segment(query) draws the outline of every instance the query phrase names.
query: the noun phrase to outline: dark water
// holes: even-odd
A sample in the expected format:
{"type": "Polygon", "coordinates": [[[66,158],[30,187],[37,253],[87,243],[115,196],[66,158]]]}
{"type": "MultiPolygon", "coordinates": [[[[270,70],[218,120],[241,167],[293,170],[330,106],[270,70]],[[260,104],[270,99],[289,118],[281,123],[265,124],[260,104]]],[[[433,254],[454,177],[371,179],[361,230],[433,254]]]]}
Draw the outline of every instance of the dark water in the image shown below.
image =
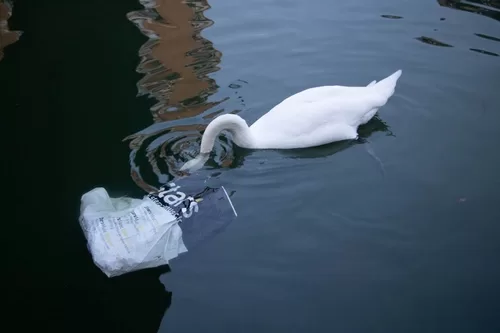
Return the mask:
{"type": "MultiPolygon", "coordinates": [[[[13,29],[25,31],[20,41],[6,48],[0,68],[2,91],[7,97],[1,106],[18,121],[11,163],[24,189],[34,182],[56,193],[32,202],[32,211],[58,211],[48,224],[32,218],[21,222],[41,244],[35,252],[23,250],[30,273],[20,273],[18,290],[47,289],[53,296],[62,286],[66,325],[104,331],[128,331],[193,332],[500,332],[500,250],[499,171],[500,153],[500,4],[496,1],[324,1],[162,1],[156,10],[146,9],[135,0],[115,2],[19,2],[10,21],[13,29]],[[202,130],[216,114],[234,112],[251,123],[284,98],[303,89],[324,84],[365,85],[388,75],[400,68],[404,70],[393,97],[375,119],[361,129],[362,142],[340,143],[297,151],[249,151],[233,146],[229,138],[221,134],[213,155],[203,170],[189,177],[211,178],[231,191],[239,219],[211,242],[173,262],[168,273],[162,268],[108,280],[91,263],[77,221],[80,195],[95,186],[105,186],[112,196],[126,195],[141,196],[144,191],[181,175],[177,168],[197,153],[202,130]],[[58,208],[46,208],[45,200],[58,208]]],[[[37,311],[47,306],[40,299],[37,311]]]]}

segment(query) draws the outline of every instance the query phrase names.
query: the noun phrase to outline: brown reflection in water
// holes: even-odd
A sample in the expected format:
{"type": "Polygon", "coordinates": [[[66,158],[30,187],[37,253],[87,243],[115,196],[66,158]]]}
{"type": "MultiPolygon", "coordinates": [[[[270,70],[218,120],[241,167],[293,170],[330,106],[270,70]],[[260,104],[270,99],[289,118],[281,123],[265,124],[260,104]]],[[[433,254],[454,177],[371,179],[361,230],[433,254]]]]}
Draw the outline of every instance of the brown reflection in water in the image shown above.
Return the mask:
{"type": "MultiPolygon", "coordinates": [[[[202,30],[212,25],[213,21],[206,18],[203,13],[206,9],[210,8],[207,1],[157,0],[154,8],[136,12],[129,13],[128,18],[137,24],[143,33],[154,38],[143,45],[140,51],[142,58],[137,70],[145,75],[143,79],[139,81],[138,86],[140,95],[149,94],[158,101],[151,109],[155,121],[166,121],[196,116],[221,102],[206,103],[207,98],[217,90],[217,86],[214,80],[207,75],[218,70],[218,65],[222,54],[214,48],[211,42],[200,36],[202,30]]],[[[155,3],[149,0],[148,4],[155,3]]]]}
{"type": "Polygon", "coordinates": [[[16,42],[20,37],[22,33],[19,31],[9,31],[8,20],[12,14],[12,5],[9,1],[0,0],[0,61],[3,59],[4,55],[3,49],[7,46],[16,42]]]}
{"type": "Polygon", "coordinates": [[[489,17],[500,21],[500,1],[496,0],[471,0],[467,1],[459,0],[437,0],[438,4],[442,6],[452,8],[459,10],[470,12],[489,17]]]}
{"type": "MultiPolygon", "coordinates": [[[[213,43],[201,36],[202,30],[212,25],[213,21],[204,16],[204,11],[211,8],[206,0],[138,0],[145,6],[144,10],[131,12],[127,15],[129,20],[135,23],[144,34],[150,38],[139,50],[141,61],[136,70],[145,75],[137,84],[140,95],[148,95],[158,101],[151,109],[153,119],[156,124],[125,138],[124,142],[130,140],[129,144],[131,151],[130,161],[131,165],[131,175],[136,184],[147,191],[155,190],[155,184],[168,182],[171,178],[184,175],[178,169],[179,161],[192,151],[191,146],[205,128],[207,124],[160,124],[181,119],[196,117],[227,99],[208,103],[208,98],[217,91],[218,87],[209,74],[218,71],[222,54],[213,47],[213,43]]],[[[224,111],[219,109],[205,115],[201,118],[207,120],[224,111]]]]}

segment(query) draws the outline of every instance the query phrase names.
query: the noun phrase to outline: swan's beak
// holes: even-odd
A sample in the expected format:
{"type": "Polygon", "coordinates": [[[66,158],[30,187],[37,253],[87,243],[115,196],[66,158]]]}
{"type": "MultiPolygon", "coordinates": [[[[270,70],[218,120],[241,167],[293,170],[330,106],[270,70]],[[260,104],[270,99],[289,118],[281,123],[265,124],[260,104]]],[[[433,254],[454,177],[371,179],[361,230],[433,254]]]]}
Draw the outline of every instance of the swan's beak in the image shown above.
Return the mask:
{"type": "Polygon", "coordinates": [[[206,153],[201,153],[193,159],[185,163],[180,169],[180,171],[194,172],[202,168],[208,159],[210,154],[206,153]]]}

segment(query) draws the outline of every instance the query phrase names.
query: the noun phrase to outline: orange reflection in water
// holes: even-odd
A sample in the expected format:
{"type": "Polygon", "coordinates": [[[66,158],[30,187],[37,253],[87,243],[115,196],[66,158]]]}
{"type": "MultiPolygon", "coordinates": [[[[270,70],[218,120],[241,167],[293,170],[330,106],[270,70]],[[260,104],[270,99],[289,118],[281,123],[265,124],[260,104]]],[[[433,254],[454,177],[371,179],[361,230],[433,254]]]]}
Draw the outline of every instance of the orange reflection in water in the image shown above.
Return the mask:
{"type": "Polygon", "coordinates": [[[137,24],[143,33],[153,38],[142,46],[140,53],[142,56],[141,63],[138,67],[139,72],[145,73],[144,77],[138,84],[140,95],[149,94],[158,101],[151,109],[155,121],[166,121],[196,116],[221,102],[207,103],[207,98],[217,90],[217,86],[214,80],[207,75],[218,70],[218,65],[222,54],[214,48],[211,42],[200,36],[202,30],[212,25],[213,21],[206,18],[203,13],[206,9],[210,8],[206,1],[157,0],[154,9],[130,13],[128,18],[137,24]]]}

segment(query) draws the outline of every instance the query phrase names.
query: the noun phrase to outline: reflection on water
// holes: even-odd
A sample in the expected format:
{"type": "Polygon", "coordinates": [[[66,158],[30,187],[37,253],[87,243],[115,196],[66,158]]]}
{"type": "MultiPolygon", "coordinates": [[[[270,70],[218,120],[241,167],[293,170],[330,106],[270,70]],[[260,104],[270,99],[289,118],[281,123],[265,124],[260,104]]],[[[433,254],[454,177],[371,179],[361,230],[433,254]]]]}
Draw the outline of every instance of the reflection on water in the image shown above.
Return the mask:
{"type": "Polygon", "coordinates": [[[424,43],[431,45],[439,46],[444,47],[451,47],[453,46],[439,41],[433,38],[422,36],[417,38],[416,39],[424,43]]]}
{"type": "Polygon", "coordinates": [[[142,11],[129,13],[127,17],[137,25],[141,31],[151,39],[143,45],[139,52],[141,59],[137,71],[146,75],[138,83],[139,95],[149,95],[158,101],[151,109],[155,121],[163,121],[195,116],[200,114],[218,103],[207,103],[207,98],[217,90],[217,84],[207,75],[218,70],[221,54],[213,47],[212,43],[200,35],[202,30],[212,25],[213,21],[206,18],[202,13],[209,7],[206,1],[159,1],[156,7],[152,1],[141,1],[147,8],[142,11]]]}
{"type": "Polygon", "coordinates": [[[494,56],[499,56],[499,54],[492,52],[484,50],[474,48],[470,48],[471,51],[477,52],[483,54],[494,56]]]}
{"type": "Polygon", "coordinates": [[[500,38],[497,38],[492,36],[484,35],[486,34],[475,33],[476,36],[486,39],[494,41],[500,42],[500,38]]]}
{"type": "Polygon", "coordinates": [[[494,0],[471,0],[467,1],[459,0],[436,0],[442,6],[448,7],[456,9],[474,13],[489,17],[500,21],[500,1],[494,0]]]}
{"type": "MultiPolygon", "coordinates": [[[[140,63],[137,69],[143,76],[138,83],[138,94],[152,98],[152,125],[126,138],[130,148],[131,175],[138,186],[148,191],[182,174],[178,170],[183,163],[197,155],[201,134],[210,120],[218,114],[237,112],[239,106],[260,109],[252,114],[246,113],[245,119],[256,118],[283,95],[320,83],[326,83],[353,75],[351,83],[372,75],[371,66],[388,66],[400,61],[410,74],[397,93],[398,99],[391,106],[403,112],[383,112],[379,115],[389,122],[398,136],[397,140],[383,136],[392,134],[387,125],[377,117],[359,129],[361,140],[357,142],[342,142],[301,150],[285,150],[269,153],[237,148],[223,134],[219,137],[212,157],[205,166],[220,171],[220,166],[237,167],[247,160],[246,169],[224,174],[238,192],[235,199],[253,203],[245,207],[248,221],[258,221],[261,216],[272,218],[275,226],[273,239],[278,233],[291,242],[272,258],[284,266],[268,264],[266,251],[254,255],[256,261],[235,266],[238,271],[246,267],[239,276],[225,269],[233,259],[226,246],[240,243],[253,251],[256,237],[264,224],[237,230],[219,245],[214,245],[212,254],[221,254],[220,264],[198,258],[186,264],[197,279],[189,280],[190,272],[177,274],[177,279],[187,281],[177,288],[174,283],[165,285],[183,295],[175,299],[170,322],[180,327],[195,316],[198,323],[215,314],[205,302],[218,293],[203,293],[211,283],[217,284],[218,277],[233,276],[244,281],[233,289],[252,294],[246,286],[269,282],[284,286],[282,291],[264,285],[260,296],[283,300],[279,293],[294,290],[287,272],[295,272],[295,253],[310,254],[307,243],[296,242],[291,231],[304,224],[299,220],[308,218],[316,224],[307,226],[311,241],[319,257],[328,259],[327,251],[349,252],[357,243],[352,239],[334,249],[329,247],[331,236],[344,231],[338,240],[349,234],[349,229],[329,229],[333,223],[324,209],[314,215],[313,208],[301,216],[289,208],[305,198],[313,198],[318,207],[332,204],[332,210],[352,211],[360,220],[369,215],[370,231],[382,229],[410,237],[416,246],[404,244],[404,251],[418,251],[435,243],[434,237],[428,242],[415,235],[425,228],[425,233],[432,229],[418,213],[433,205],[443,207],[443,220],[451,220],[448,207],[442,205],[443,201],[455,202],[456,191],[459,198],[472,197],[467,182],[482,184],[469,175],[477,171],[461,157],[473,143],[452,132],[439,142],[442,126],[449,123],[449,112],[453,113],[452,128],[465,127],[478,112],[467,112],[459,107],[488,103],[494,79],[484,74],[488,69],[476,63],[478,74],[471,67],[462,65],[475,55],[469,50],[474,40],[495,46],[498,37],[493,29],[471,30],[482,25],[455,30],[457,11],[441,9],[435,1],[429,6],[438,13],[448,12],[449,17],[435,16],[429,24],[427,12],[422,14],[422,21],[394,11],[379,12],[358,7],[360,21],[368,15],[375,16],[374,22],[337,23],[345,14],[332,15],[339,4],[324,1],[325,10],[315,8],[304,16],[301,9],[293,12],[261,3],[251,11],[241,3],[222,2],[210,13],[207,1],[142,1],[145,10],[130,13],[129,17],[149,39],[140,49],[140,63]],[[365,149],[388,171],[383,183],[368,170],[357,159],[364,151],[352,147],[365,149]],[[287,172],[269,165],[256,179],[254,167],[271,154],[285,157],[289,166],[287,172]],[[347,150],[338,164],[322,163],[323,157],[347,150]],[[336,54],[342,45],[348,48],[351,40],[355,40],[352,53],[360,56],[345,60],[347,53],[336,54]],[[280,184],[293,184],[296,179],[302,192],[293,193],[280,184]],[[386,31],[365,35],[373,25],[374,30],[390,24],[392,33],[386,31]],[[358,211],[355,198],[363,198],[368,214],[358,211]],[[299,57],[288,57],[296,46],[308,50],[299,57]],[[215,274],[199,282],[204,268],[199,265],[215,274]],[[446,175],[462,175],[462,181],[456,184],[446,175]],[[372,135],[382,137],[377,143],[366,143],[372,135]],[[326,231],[324,247],[320,248],[322,229],[326,231]],[[373,55],[376,63],[362,65],[373,55]],[[242,91],[248,92],[248,100],[239,96],[242,91]],[[305,25],[302,17],[308,17],[312,23],[305,25]],[[461,43],[458,38],[464,35],[470,37],[461,43]],[[359,41],[354,32],[367,37],[359,41]],[[384,48],[390,44],[394,47],[390,53],[384,48]],[[324,180],[331,176],[332,187],[324,180]],[[336,164],[342,171],[334,175],[336,164]],[[204,15],[212,15],[215,24],[204,15]],[[260,279],[249,271],[259,272],[260,279]],[[252,228],[256,233],[247,237],[252,228]],[[464,89],[460,82],[468,82],[464,89]],[[436,27],[441,33],[432,33],[436,27]]],[[[376,275],[396,275],[387,253],[376,253],[382,267],[373,270],[376,275]]],[[[366,236],[367,241],[396,248],[386,236],[366,236]]],[[[225,316],[237,320],[247,312],[246,304],[225,316]]],[[[356,271],[360,273],[374,261],[369,255],[359,262],[356,271]]],[[[370,278],[346,285],[349,295],[359,283],[372,286],[370,278]]],[[[304,292],[321,294],[328,285],[314,286],[304,292]]],[[[274,240],[258,239],[269,249],[278,249],[274,240]]],[[[304,269],[303,282],[308,278],[307,270],[320,267],[317,262],[304,269]]],[[[494,139],[487,125],[483,140],[494,139]]],[[[495,62],[491,55],[479,54],[477,58],[495,62]]],[[[470,14],[466,18],[497,24],[470,14]]],[[[428,217],[434,223],[442,216],[429,213],[428,217]]],[[[419,265],[433,256],[419,256],[419,265]]],[[[367,254],[380,247],[364,248],[367,254]]],[[[231,297],[222,297],[222,303],[231,302],[231,297]]],[[[324,273],[338,274],[332,270],[324,273]]]]}
{"type": "Polygon", "coordinates": [[[395,15],[381,15],[381,17],[391,19],[402,19],[403,17],[395,15]]]}
{"type": "MultiPolygon", "coordinates": [[[[214,23],[204,15],[204,11],[210,8],[207,1],[181,0],[163,1],[140,0],[145,10],[130,12],[127,17],[138,26],[141,32],[150,38],[139,50],[141,61],[136,70],[145,75],[138,83],[139,95],[148,95],[156,100],[156,104],[152,106],[151,111],[155,124],[124,139],[130,140],[132,176],[138,185],[146,190],[150,190],[154,184],[164,183],[173,177],[181,175],[178,170],[179,160],[186,160],[192,157],[188,152],[194,152],[194,147],[190,147],[194,137],[199,137],[206,124],[193,123],[173,124],[173,121],[196,117],[215,107],[226,99],[208,102],[209,97],[217,91],[218,87],[214,79],[210,78],[209,74],[217,71],[222,54],[214,48],[212,42],[201,36],[201,31],[214,23]]],[[[230,151],[225,147],[219,146],[217,151],[230,151]]],[[[224,109],[217,109],[214,113],[221,113],[224,109]]],[[[210,119],[210,115],[205,115],[203,119],[210,119]]]]}
{"type": "Polygon", "coordinates": [[[389,127],[383,120],[381,120],[379,115],[375,115],[367,124],[361,125],[358,129],[359,138],[355,141],[346,141],[336,142],[316,147],[300,149],[286,150],[281,151],[281,153],[292,158],[319,158],[334,154],[353,146],[357,144],[363,144],[367,142],[369,137],[377,132],[385,133],[388,136],[394,136],[389,127]]]}
{"type": "MultiPolygon", "coordinates": [[[[448,7],[489,17],[494,19],[500,21],[500,1],[496,0],[471,0],[467,1],[463,0],[438,0],[438,3],[442,6],[448,7]]],[[[483,54],[493,56],[499,56],[498,54],[493,52],[481,49],[473,48],[469,48],[469,50],[483,54]]],[[[487,39],[495,41],[500,41],[500,38],[495,37],[486,35],[479,33],[475,33],[476,36],[487,39]]]]}
{"type": "MultiPolygon", "coordinates": [[[[475,35],[481,38],[486,39],[492,41],[500,42],[500,38],[495,37],[479,33],[475,33],[475,35]]],[[[475,48],[470,48],[470,50],[476,52],[488,55],[495,56],[499,56],[499,54],[493,52],[475,48]]]]}
{"type": "MultiPolygon", "coordinates": [[[[492,18],[500,21],[500,1],[492,0],[473,0],[469,1],[457,0],[437,0],[439,5],[464,11],[478,14],[492,18]]],[[[414,38],[419,41],[431,45],[445,47],[453,47],[452,45],[428,36],[421,36],[414,38]]],[[[468,48],[472,51],[487,55],[495,56],[499,56],[498,54],[490,51],[474,48],[468,48]]],[[[479,33],[474,33],[478,37],[494,41],[500,41],[500,38],[479,33]]],[[[389,19],[402,19],[402,16],[385,14],[380,16],[389,19]]],[[[447,19],[442,17],[439,21],[444,21],[447,19]]],[[[438,29],[434,29],[436,32],[438,29]]]]}
{"type": "MultiPolygon", "coordinates": [[[[129,140],[131,172],[131,176],[140,187],[147,191],[153,190],[175,177],[185,176],[178,168],[187,161],[196,156],[201,134],[214,117],[226,111],[223,104],[229,97],[214,101],[209,101],[209,97],[216,93],[219,87],[209,74],[218,71],[222,55],[209,40],[201,36],[202,30],[213,25],[213,21],[204,16],[204,12],[211,7],[206,1],[183,0],[165,1],[140,0],[145,10],[130,12],[128,16],[149,39],[141,48],[139,52],[141,60],[136,70],[145,75],[138,83],[139,95],[148,95],[157,101],[151,109],[154,124],[124,139],[129,140]]],[[[224,135],[220,135],[211,158],[206,162],[205,167],[235,167],[240,166],[249,151],[234,146],[224,135]]],[[[387,131],[387,126],[380,126],[380,120],[375,119],[364,127],[365,138],[375,131],[387,131]]],[[[239,79],[232,83],[227,87],[236,91],[249,82],[239,79]]],[[[341,145],[325,146],[329,154],[336,152],[341,145]]],[[[245,108],[245,101],[241,96],[237,96],[238,103],[245,108]]],[[[300,152],[295,151],[283,154],[299,154],[295,157],[301,157],[300,152]]],[[[383,15],[388,18],[402,18],[392,15],[383,15]]],[[[230,110],[231,114],[241,110],[230,110]]],[[[362,127],[360,133],[363,138],[362,127]]]]}
{"type": "Polygon", "coordinates": [[[21,36],[22,32],[18,31],[10,31],[9,28],[8,21],[12,14],[12,9],[13,7],[11,2],[7,0],[0,0],[0,61],[3,59],[4,55],[3,49],[9,45],[15,43],[21,36]]]}
{"type": "MultiPolygon", "coordinates": [[[[182,164],[196,156],[197,152],[195,145],[206,125],[172,125],[168,123],[159,123],[151,126],[125,139],[131,139],[130,144],[131,152],[130,156],[131,172],[132,177],[137,184],[146,191],[156,189],[158,184],[163,184],[175,177],[179,177],[185,174],[178,170],[182,164]]],[[[215,156],[205,163],[207,167],[219,165],[215,161],[222,161],[223,165],[233,164],[234,154],[231,144],[226,138],[222,137],[218,141],[215,151],[215,156]]]]}
{"type": "MultiPolygon", "coordinates": [[[[131,150],[130,156],[131,172],[134,181],[142,188],[149,191],[175,177],[184,176],[178,169],[184,162],[196,156],[201,135],[210,120],[219,114],[228,112],[235,113],[239,111],[228,107],[225,103],[232,100],[228,91],[219,91],[219,87],[211,75],[219,70],[222,55],[209,40],[201,36],[202,31],[215,23],[203,14],[210,6],[207,1],[181,0],[139,0],[145,9],[129,13],[128,18],[149,38],[139,50],[140,62],[136,70],[145,75],[137,84],[139,95],[151,97],[155,101],[151,109],[153,125],[125,138],[129,142],[131,150]],[[221,94],[228,94],[221,98],[221,94]]],[[[221,135],[206,166],[211,167],[227,166],[237,167],[248,152],[235,147],[225,136],[221,135]]],[[[472,2],[439,0],[439,5],[476,13],[498,19],[499,8],[498,1],[476,1],[472,2]]],[[[453,47],[453,45],[429,36],[419,36],[415,40],[430,45],[444,47],[453,47]]],[[[244,80],[237,80],[227,87],[237,91],[248,83],[244,80]]],[[[491,56],[499,56],[496,53],[478,48],[467,48],[471,51],[491,56]]],[[[475,33],[476,37],[498,42],[500,38],[480,33],[475,33]]],[[[401,20],[402,16],[391,14],[382,14],[381,18],[401,20]]],[[[238,105],[245,107],[244,99],[238,95],[238,105]]],[[[334,145],[327,148],[333,152],[342,146],[334,145]]],[[[375,127],[374,131],[385,130],[375,127]]],[[[291,151],[283,154],[290,155],[291,151]]],[[[438,20],[445,21],[445,17],[438,20]]]]}

